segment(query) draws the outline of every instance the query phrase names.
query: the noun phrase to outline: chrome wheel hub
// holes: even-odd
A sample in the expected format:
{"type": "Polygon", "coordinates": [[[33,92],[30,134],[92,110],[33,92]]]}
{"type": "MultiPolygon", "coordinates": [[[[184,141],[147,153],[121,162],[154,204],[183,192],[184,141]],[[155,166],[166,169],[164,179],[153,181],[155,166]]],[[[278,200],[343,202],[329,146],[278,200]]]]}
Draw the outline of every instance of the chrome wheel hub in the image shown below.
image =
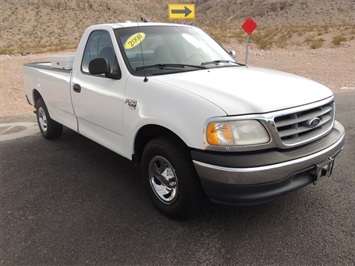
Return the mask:
{"type": "Polygon", "coordinates": [[[173,168],[169,162],[164,157],[156,156],[152,158],[149,164],[148,172],[149,176],[149,181],[152,188],[155,194],[159,200],[166,204],[171,204],[175,202],[178,196],[178,182],[176,174],[173,168]]]}
{"type": "Polygon", "coordinates": [[[38,121],[41,128],[43,132],[47,132],[48,127],[47,122],[47,118],[44,110],[41,106],[38,110],[38,120],[40,121],[38,121]]]}

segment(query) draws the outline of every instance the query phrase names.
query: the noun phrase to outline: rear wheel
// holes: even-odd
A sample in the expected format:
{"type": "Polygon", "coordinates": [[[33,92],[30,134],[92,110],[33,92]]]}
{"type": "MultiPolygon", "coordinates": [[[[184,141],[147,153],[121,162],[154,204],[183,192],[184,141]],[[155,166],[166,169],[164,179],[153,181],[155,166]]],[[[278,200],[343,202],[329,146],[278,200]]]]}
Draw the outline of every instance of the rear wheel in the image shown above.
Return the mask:
{"type": "Polygon", "coordinates": [[[163,213],[171,218],[182,219],[192,215],[196,212],[205,198],[204,194],[194,167],[192,163],[188,148],[179,140],[173,137],[165,136],[154,139],[147,144],[143,152],[142,167],[142,172],[144,177],[144,181],[153,204],[163,213]]]}
{"type": "Polygon", "coordinates": [[[36,107],[37,121],[42,135],[47,139],[55,139],[60,137],[62,133],[63,127],[61,124],[51,119],[48,112],[47,108],[42,98],[39,98],[36,103],[36,107]]]}

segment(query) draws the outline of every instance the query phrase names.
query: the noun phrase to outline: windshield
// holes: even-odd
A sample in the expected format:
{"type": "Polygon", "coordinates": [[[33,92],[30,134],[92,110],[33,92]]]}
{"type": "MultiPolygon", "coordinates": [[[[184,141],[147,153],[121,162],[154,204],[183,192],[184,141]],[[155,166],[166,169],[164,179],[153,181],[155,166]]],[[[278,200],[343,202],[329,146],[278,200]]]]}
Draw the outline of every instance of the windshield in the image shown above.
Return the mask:
{"type": "Polygon", "coordinates": [[[209,36],[201,30],[197,28],[180,26],[143,26],[139,27],[121,28],[116,30],[116,36],[125,58],[125,61],[132,73],[136,75],[152,75],[165,74],[174,72],[189,71],[213,67],[230,66],[234,66],[238,64],[222,47],[209,36]]]}

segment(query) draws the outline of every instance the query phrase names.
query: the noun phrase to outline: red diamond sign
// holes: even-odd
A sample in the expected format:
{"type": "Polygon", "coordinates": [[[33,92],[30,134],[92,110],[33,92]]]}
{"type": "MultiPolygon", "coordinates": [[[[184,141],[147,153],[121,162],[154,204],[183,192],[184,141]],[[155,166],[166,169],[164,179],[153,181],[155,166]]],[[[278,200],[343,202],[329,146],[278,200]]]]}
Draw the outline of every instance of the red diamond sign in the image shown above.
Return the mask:
{"type": "Polygon", "coordinates": [[[256,28],[257,26],[257,25],[249,16],[249,19],[248,17],[242,26],[243,30],[249,35],[251,35],[256,28]]]}

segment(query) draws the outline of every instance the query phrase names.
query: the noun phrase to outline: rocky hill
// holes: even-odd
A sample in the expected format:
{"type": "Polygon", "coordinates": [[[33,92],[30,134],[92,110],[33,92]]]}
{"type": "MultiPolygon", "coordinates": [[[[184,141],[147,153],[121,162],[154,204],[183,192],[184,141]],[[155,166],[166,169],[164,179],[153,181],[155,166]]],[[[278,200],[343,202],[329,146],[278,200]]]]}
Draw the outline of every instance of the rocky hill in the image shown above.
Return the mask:
{"type": "MultiPolygon", "coordinates": [[[[223,0],[197,0],[193,1],[173,1],[182,3],[194,3],[196,7],[196,19],[184,22],[202,27],[222,43],[234,41],[243,42],[244,34],[239,27],[248,16],[252,17],[258,24],[258,28],[252,39],[260,48],[283,47],[290,45],[307,45],[312,48],[324,45],[332,46],[333,38],[338,37],[340,42],[354,39],[355,33],[355,0],[223,0]]],[[[2,0],[0,7],[1,34],[0,43],[0,54],[28,52],[39,52],[69,49],[76,46],[83,31],[88,25],[107,22],[136,21],[143,17],[153,21],[169,22],[168,13],[168,5],[171,1],[161,0],[45,0],[2,0]]]]}
{"type": "Polygon", "coordinates": [[[221,0],[217,1],[205,0],[197,0],[196,3],[198,10],[204,17],[208,19],[206,23],[212,22],[214,24],[233,24],[242,22],[247,17],[252,17],[264,26],[304,26],[338,25],[355,24],[355,1],[353,0],[274,0],[221,0]]]}

